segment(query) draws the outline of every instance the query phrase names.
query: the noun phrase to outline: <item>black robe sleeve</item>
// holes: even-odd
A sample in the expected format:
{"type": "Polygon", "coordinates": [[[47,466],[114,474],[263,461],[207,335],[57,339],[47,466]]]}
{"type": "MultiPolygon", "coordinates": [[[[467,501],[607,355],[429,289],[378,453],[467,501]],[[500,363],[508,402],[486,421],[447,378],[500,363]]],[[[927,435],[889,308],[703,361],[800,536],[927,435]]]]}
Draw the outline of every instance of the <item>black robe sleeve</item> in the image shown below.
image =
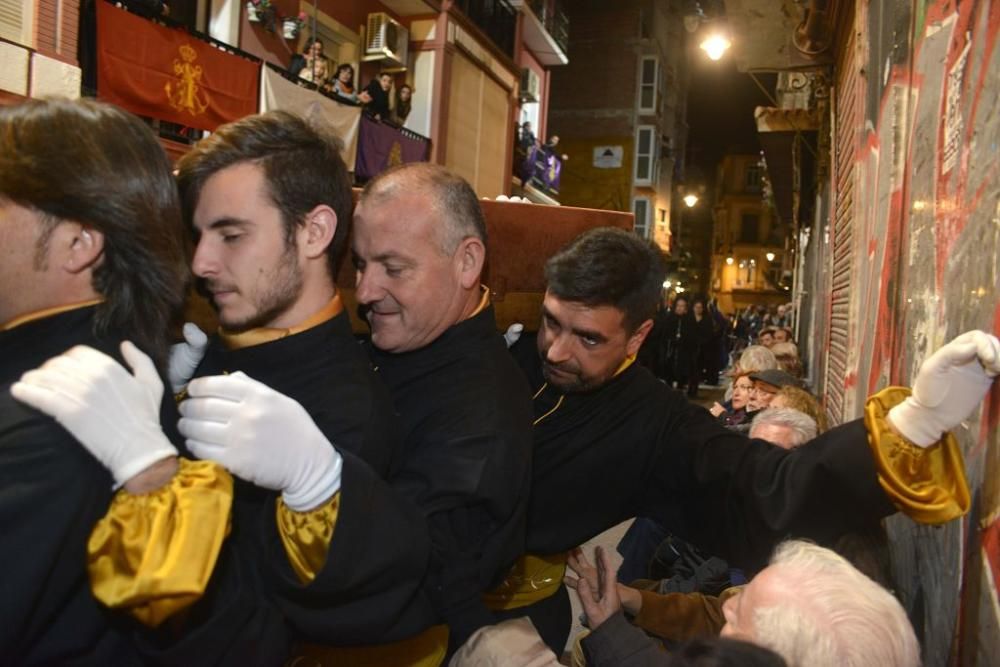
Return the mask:
{"type": "Polygon", "coordinates": [[[669,509],[677,502],[682,506],[683,524],[668,526],[703,549],[732,563],[752,570],[764,566],[775,544],[789,537],[807,538],[828,545],[845,533],[864,529],[873,521],[896,511],[879,485],[864,423],[860,419],[840,426],[793,450],[786,450],[757,439],[752,440],[724,428],[702,408],[673,395],[673,403],[665,406],[670,417],[663,422],[656,437],[660,454],[645,485],[642,513],[647,516],[666,516],[669,523],[678,515],[669,509]]]}
{"type": "Polygon", "coordinates": [[[404,501],[362,461],[345,451],[339,513],[324,566],[308,584],[301,583],[289,564],[280,538],[274,528],[273,516],[264,518],[270,537],[268,546],[270,575],[278,592],[279,606],[300,635],[311,641],[336,645],[365,645],[400,640],[422,631],[435,621],[434,614],[421,590],[429,553],[429,542],[424,517],[413,507],[404,501]]]}

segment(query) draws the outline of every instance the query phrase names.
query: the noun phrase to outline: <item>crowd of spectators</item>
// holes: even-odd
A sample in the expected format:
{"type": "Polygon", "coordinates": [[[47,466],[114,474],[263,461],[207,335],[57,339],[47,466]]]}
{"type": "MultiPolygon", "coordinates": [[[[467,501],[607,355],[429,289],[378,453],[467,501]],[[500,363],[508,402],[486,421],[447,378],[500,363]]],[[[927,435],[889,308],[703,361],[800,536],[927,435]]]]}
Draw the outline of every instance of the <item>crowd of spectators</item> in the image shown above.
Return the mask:
{"type": "Polygon", "coordinates": [[[288,69],[290,76],[315,85],[319,90],[349,103],[362,105],[366,114],[375,120],[402,127],[410,114],[414,89],[409,83],[396,87],[393,75],[385,71],[380,72],[362,89],[355,82],[355,70],[352,64],[342,63],[336,66],[324,52],[324,44],[320,38],[314,37],[306,41],[302,53],[293,56],[288,69]]]}

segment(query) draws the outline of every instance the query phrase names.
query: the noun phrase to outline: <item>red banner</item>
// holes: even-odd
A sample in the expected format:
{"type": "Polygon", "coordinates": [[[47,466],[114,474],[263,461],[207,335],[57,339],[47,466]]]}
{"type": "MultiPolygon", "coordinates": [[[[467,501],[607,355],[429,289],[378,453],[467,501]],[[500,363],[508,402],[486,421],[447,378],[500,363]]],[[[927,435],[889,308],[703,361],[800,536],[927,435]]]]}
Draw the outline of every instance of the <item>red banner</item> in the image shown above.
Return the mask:
{"type": "Polygon", "coordinates": [[[164,120],[200,129],[213,130],[220,125],[257,112],[260,65],[244,58],[227,53],[178,29],[169,28],[129,13],[102,0],[97,0],[97,78],[98,98],[140,115],[164,120]]]}

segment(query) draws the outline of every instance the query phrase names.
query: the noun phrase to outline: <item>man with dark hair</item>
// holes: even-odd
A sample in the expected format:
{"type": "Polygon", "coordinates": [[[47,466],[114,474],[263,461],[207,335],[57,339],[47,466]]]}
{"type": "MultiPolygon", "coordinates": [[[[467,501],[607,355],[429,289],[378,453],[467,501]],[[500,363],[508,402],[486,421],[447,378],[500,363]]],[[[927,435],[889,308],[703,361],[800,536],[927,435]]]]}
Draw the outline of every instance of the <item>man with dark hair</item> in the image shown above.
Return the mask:
{"type": "MultiPolygon", "coordinates": [[[[178,175],[184,214],[198,239],[192,269],[217,310],[222,329],[209,341],[182,403],[179,430],[196,456],[218,462],[240,478],[235,485],[231,534],[220,552],[229,528],[229,511],[170,535],[172,548],[197,539],[215,546],[189,556],[185,568],[217,573],[211,590],[187,618],[188,636],[159,643],[155,659],[167,662],[284,661],[288,648],[281,635],[286,620],[299,636],[333,643],[376,642],[413,632],[401,610],[415,604],[428,558],[427,532],[420,516],[381,480],[394,467],[400,441],[390,399],[354,338],[333,279],[350,220],[350,188],[336,138],[287,113],[273,112],[222,126],[178,162],[178,175]],[[304,602],[310,588],[336,594],[336,603],[319,610],[304,602]],[[300,428],[283,427],[291,414],[300,428]]],[[[158,580],[145,565],[130,558],[128,534],[142,533],[135,518],[116,503],[94,533],[91,555],[95,594],[109,606],[126,609],[152,626],[178,609],[158,609],[174,597],[191,604],[201,596],[206,582],[183,592],[158,580]]],[[[57,386],[72,400],[38,405],[65,419],[65,403],[83,403],[100,414],[100,394],[81,394],[52,368],[45,383],[57,386]]],[[[183,467],[176,476],[164,475],[160,492],[172,501],[185,495],[176,488],[194,484],[183,467]]],[[[127,377],[108,382],[123,393],[137,391],[127,377]]],[[[145,447],[168,442],[167,434],[149,433],[145,447]]],[[[169,501],[153,514],[165,519],[177,512],[169,501]]],[[[148,539],[142,546],[153,550],[165,541],[148,539]]]]}
{"type": "Polygon", "coordinates": [[[655,295],[629,311],[617,286],[657,284],[663,280],[662,268],[653,262],[635,262],[647,246],[640,238],[607,228],[586,232],[550,260],[546,270],[550,284],[543,301],[542,319],[535,346],[525,336],[512,348],[534,389],[535,426],[526,556],[517,565],[496,595],[511,602],[504,616],[529,615],[545,641],[557,651],[564,646],[570,623],[569,600],[562,585],[566,551],[634,515],[649,517],[696,546],[750,571],[763,566],[773,546],[789,534],[829,542],[899,508],[917,520],[934,524],[954,518],[968,509],[969,499],[956,442],[946,433],[977,407],[1000,369],[1000,342],[982,331],[964,334],[935,354],[917,377],[912,399],[894,387],[869,398],[866,419],[850,422],[813,440],[808,446],[789,451],[730,432],[701,407],[691,404],[632,361],[650,325],[635,320],[655,307],[655,295]],[[617,277],[591,281],[581,290],[572,277],[586,276],[591,265],[617,277]],[[902,461],[896,453],[906,446],[915,458],[902,461]],[[933,494],[913,493],[913,488],[934,488],[933,494]]]}
{"type": "Polygon", "coordinates": [[[393,78],[391,74],[383,71],[370,81],[364,91],[367,95],[368,101],[365,106],[365,112],[378,121],[389,118],[389,110],[390,92],[393,82],[393,78]]]}
{"type": "MultiPolygon", "coordinates": [[[[117,457],[111,471],[92,457],[58,423],[13,400],[10,386],[27,371],[73,346],[88,345],[128,361],[138,376],[156,378],[156,371],[130,344],[118,349],[123,340],[133,340],[157,360],[166,358],[166,335],[183,301],[186,268],[180,209],[169,161],[152,133],[138,118],[99,102],[33,101],[0,109],[0,348],[0,515],[3,527],[0,567],[4,580],[0,606],[0,664],[135,664],[137,660],[125,635],[91,595],[84,554],[92,526],[107,510],[115,484],[137,494],[149,489],[140,471],[148,467],[176,469],[173,446],[152,448],[127,462],[117,457]]],[[[133,420],[121,414],[115,428],[128,432],[133,420]]],[[[161,401],[149,395],[149,409],[158,413],[161,401]]],[[[69,362],[78,358],[75,347],[69,362]]]]}

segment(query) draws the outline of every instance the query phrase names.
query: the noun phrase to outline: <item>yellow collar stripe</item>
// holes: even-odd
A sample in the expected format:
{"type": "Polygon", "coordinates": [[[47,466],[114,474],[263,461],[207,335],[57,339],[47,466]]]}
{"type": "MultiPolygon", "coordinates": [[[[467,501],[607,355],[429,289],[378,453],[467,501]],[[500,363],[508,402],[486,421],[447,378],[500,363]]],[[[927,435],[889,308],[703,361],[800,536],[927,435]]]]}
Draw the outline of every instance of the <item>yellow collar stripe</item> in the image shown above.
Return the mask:
{"type": "Polygon", "coordinates": [[[7,331],[27,323],[43,319],[66,312],[98,304],[104,301],[103,297],[86,301],[54,307],[31,312],[17,317],[7,322],[0,325],[0,331],[7,331]]]}
{"type": "Polygon", "coordinates": [[[219,329],[220,338],[228,349],[241,349],[272,342],[276,340],[303,332],[328,321],[340,314],[344,309],[342,301],[338,292],[325,307],[298,325],[288,328],[270,328],[264,327],[253,329],[243,332],[229,332],[219,329]]]}

